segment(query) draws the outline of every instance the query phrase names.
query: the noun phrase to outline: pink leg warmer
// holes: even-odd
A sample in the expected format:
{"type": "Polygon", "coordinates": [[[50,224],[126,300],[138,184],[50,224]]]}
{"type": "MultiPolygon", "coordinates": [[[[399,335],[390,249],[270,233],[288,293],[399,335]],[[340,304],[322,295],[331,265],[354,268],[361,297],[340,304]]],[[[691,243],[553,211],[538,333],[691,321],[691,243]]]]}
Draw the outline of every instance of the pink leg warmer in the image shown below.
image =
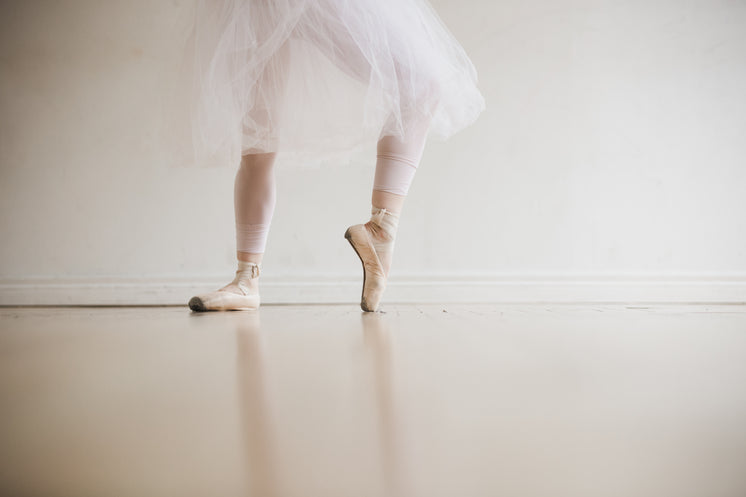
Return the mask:
{"type": "Polygon", "coordinates": [[[236,226],[236,244],[238,252],[259,253],[264,253],[269,230],[276,202],[276,187],[274,173],[274,164],[276,153],[265,153],[244,155],[235,178],[234,197],[234,202],[236,226]]]}
{"type": "Polygon", "coordinates": [[[430,122],[421,121],[409,127],[404,140],[394,136],[380,136],[377,146],[377,158],[373,189],[387,192],[399,195],[406,196],[413,179],[424,149],[430,122]]]}

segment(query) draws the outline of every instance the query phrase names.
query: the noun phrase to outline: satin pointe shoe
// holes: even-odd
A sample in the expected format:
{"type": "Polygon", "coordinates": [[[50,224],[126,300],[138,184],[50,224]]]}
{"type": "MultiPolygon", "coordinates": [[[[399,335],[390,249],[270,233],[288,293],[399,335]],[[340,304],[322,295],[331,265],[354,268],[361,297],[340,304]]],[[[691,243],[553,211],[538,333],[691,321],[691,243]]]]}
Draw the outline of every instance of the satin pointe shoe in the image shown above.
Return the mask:
{"type": "Polygon", "coordinates": [[[258,289],[258,277],[260,273],[260,265],[249,262],[239,261],[236,275],[231,283],[216,291],[196,296],[189,300],[189,308],[194,312],[240,310],[254,310],[260,307],[260,297],[258,289]]]}
{"type": "Polygon", "coordinates": [[[360,259],[363,267],[363,285],[360,304],[363,311],[370,312],[377,311],[387,284],[387,276],[379,256],[386,254],[391,255],[393,251],[395,235],[399,217],[384,209],[373,208],[370,223],[374,224],[374,230],[380,233],[387,240],[376,240],[364,223],[348,227],[344,235],[360,259]]]}

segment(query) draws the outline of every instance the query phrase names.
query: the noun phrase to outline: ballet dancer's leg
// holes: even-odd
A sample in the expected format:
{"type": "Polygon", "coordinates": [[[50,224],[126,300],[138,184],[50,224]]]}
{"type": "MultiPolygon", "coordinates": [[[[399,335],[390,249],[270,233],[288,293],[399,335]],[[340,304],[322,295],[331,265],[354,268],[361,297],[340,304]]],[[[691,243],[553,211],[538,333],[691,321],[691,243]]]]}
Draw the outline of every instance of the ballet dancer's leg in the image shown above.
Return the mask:
{"type": "Polygon", "coordinates": [[[190,308],[195,311],[216,310],[234,310],[257,309],[260,304],[258,281],[262,261],[276,200],[276,188],[274,172],[277,144],[276,132],[280,127],[279,119],[285,87],[289,57],[288,46],[284,45],[264,67],[251,102],[253,106],[248,110],[243,124],[255,131],[254,139],[266,149],[250,148],[244,151],[234,184],[234,199],[236,238],[237,270],[233,281],[217,291],[195,297],[189,303],[190,308]]]}
{"type": "Polygon", "coordinates": [[[234,202],[236,229],[236,242],[238,265],[233,281],[217,291],[197,296],[191,299],[189,305],[191,309],[197,311],[220,310],[245,310],[258,308],[260,304],[258,280],[262,260],[276,201],[276,187],[274,173],[275,152],[243,155],[234,183],[234,202]]]}
{"type": "Polygon", "coordinates": [[[196,296],[189,301],[189,307],[194,311],[219,311],[255,309],[259,307],[259,272],[275,207],[276,191],[274,170],[275,152],[244,155],[237,173],[234,186],[234,204],[236,219],[236,256],[238,260],[238,269],[232,281],[218,291],[196,296]]]}
{"type": "Polygon", "coordinates": [[[383,84],[389,92],[396,92],[397,107],[379,136],[375,177],[372,195],[371,219],[366,224],[349,227],[345,234],[363,263],[364,279],[361,306],[365,311],[373,311],[377,309],[390,269],[399,216],[422,154],[432,117],[441,94],[438,75],[432,72],[426,61],[419,61],[415,48],[401,38],[390,24],[398,22],[396,18],[376,20],[381,30],[381,40],[387,40],[379,47],[382,54],[389,50],[392,58],[380,60],[375,73],[371,71],[371,61],[379,55],[374,48],[364,53],[352,32],[337,28],[341,26],[354,26],[359,20],[346,17],[346,9],[331,11],[310,11],[309,20],[316,16],[322,19],[335,14],[340,18],[335,29],[324,29],[324,22],[299,23],[300,36],[310,41],[326,55],[334,65],[364,85],[383,84]]]}
{"type": "Polygon", "coordinates": [[[391,264],[400,214],[423,152],[429,127],[429,120],[422,119],[410,121],[403,139],[393,136],[381,136],[378,141],[376,168],[371,199],[372,207],[370,220],[366,223],[352,226],[347,229],[345,236],[355,250],[363,265],[364,277],[361,306],[364,311],[377,311],[385,288],[391,264]]]}
{"type": "Polygon", "coordinates": [[[398,225],[398,220],[411,184],[422,156],[427,136],[428,124],[425,120],[412,126],[403,140],[394,136],[382,136],[377,143],[377,158],[371,200],[373,216],[366,226],[370,233],[383,268],[384,274],[388,277],[393,251],[393,245],[398,225]]]}
{"type": "Polygon", "coordinates": [[[237,259],[241,261],[261,263],[276,202],[276,186],[274,172],[275,152],[244,155],[240,166],[235,178],[234,189],[234,204],[236,228],[236,237],[237,259]]]}

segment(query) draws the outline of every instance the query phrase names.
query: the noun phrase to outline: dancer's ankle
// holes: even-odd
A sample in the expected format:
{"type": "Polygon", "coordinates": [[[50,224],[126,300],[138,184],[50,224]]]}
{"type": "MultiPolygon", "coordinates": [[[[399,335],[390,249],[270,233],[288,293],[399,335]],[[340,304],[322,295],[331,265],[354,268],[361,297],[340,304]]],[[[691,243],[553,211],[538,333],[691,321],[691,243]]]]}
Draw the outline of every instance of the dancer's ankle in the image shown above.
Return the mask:
{"type": "Polygon", "coordinates": [[[246,295],[258,293],[258,279],[260,275],[261,268],[261,264],[247,261],[238,261],[238,268],[236,271],[234,279],[227,285],[218,291],[227,291],[233,293],[246,295]]]}
{"type": "Polygon", "coordinates": [[[400,214],[407,196],[392,193],[387,191],[373,189],[371,199],[371,203],[374,208],[385,209],[389,212],[398,216],[400,214]]]}
{"type": "Polygon", "coordinates": [[[385,275],[388,277],[392,261],[396,235],[398,228],[398,215],[391,212],[386,209],[379,208],[374,206],[371,210],[371,218],[365,225],[371,238],[372,244],[381,264],[385,275]]]}
{"type": "Polygon", "coordinates": [[[382,234],[379,238],[385,241],[394,241],[398,229],[399,217],[398,213],[388,210],[390,209],[373,206],[371,210],[371,219],[365,224],[374,230],[378,234],[382,234]]]}
{"type": "Polygon", "coordinates": [[[263,257],[263,253],[253,253],[247,252],[237,251],[237,260],[241,262],[250,262],[258,264],[261,264],[263,257]]]}

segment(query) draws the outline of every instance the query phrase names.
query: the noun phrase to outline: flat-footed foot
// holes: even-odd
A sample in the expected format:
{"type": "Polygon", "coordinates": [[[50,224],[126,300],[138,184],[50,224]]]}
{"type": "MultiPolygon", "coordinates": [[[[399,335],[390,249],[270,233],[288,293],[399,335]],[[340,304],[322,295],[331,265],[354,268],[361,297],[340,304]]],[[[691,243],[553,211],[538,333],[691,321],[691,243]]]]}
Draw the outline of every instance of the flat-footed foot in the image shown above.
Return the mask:
{"type": "Polygon", "coordinates": [[[190,309],[196,312],[238,310],[254,310],[260,307],[260,298],[258,286],[258,279],[260,271],[260,265],[255,263],[239,261],[235,277],[231,283],[216,291],[203,294],[192,297],[188,304],[190,309]]]}

